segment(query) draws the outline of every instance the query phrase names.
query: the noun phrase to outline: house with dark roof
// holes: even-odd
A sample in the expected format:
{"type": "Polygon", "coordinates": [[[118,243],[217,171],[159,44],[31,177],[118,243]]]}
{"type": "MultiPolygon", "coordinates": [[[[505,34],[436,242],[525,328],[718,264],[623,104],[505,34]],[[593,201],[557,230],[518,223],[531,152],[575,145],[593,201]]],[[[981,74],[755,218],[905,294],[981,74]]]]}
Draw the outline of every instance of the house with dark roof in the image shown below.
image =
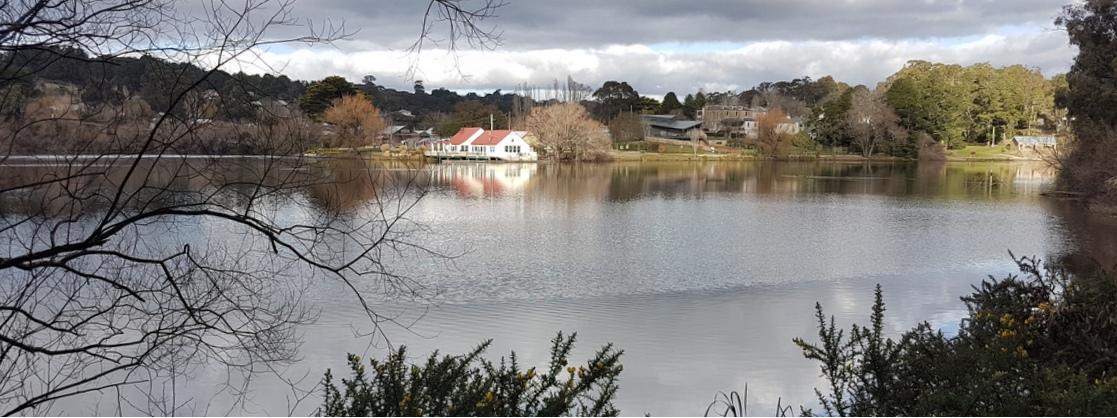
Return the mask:
{"type": "Polygon", "coordinates": [[[691,120],[687,120],[679,116],[673,115],[641,115],[641,121],[644,126],[646,136],[682,140],[690,140],[692,136],[693,131],[701,132],[701,128],[702,122],[691,120]]]}

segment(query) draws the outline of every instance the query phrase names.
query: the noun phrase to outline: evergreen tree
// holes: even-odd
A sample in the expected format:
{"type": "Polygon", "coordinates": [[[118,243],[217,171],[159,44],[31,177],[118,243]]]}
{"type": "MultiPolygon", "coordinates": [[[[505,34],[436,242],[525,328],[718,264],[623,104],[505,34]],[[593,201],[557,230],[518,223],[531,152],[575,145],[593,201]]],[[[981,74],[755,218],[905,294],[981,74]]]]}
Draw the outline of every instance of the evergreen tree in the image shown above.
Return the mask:
{"type": "Polygon", "coordinates": [[[675,111],[683,108],[683,104],[680,103],[675,93],[673,92],[668,92],[664,97],[659,109],[659,114],[670,114],[675,111]]]}
{"type": "Polygon", "coordinates": [[[1112,158],[1117,146],[1117,50],[1117,2],[1110,0],[1087,0],[1065,7],[1063,15],[1055,22],[1067,30],[1071,44],[1077,47],[1079,52],[1066,78],[1067,89],[1060,92],[1060,101],[1066,105],[1077,141],[1072,152],[1063,165],[1060,175],[1060,181],[1064,187],[1085,192],[1112,202],[1117,202],[1117,159],[1112,158]]]}
{"type": "Polygon", "coordinates": [[[323,113],[331,105],[333,101],[349,95],[356,94],[358,91],[354,85],[341,76],[330,76],[311,84],[299,101],[299,105],[303,112],[312,117],[317,117],[323,113]]]}

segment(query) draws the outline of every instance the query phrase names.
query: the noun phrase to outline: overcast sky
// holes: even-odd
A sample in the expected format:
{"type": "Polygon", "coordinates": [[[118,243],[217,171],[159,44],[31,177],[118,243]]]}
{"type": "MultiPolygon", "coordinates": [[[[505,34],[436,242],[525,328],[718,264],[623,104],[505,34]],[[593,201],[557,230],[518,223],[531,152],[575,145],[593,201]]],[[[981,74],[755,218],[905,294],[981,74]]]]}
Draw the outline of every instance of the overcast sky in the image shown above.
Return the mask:
{"type": "MultiPolygon", "coordinates": [[[[567,75],[595,87],[607,80],[627,80],[642,94],[658,97],[667,92],[744,90],[760,82],[832,75],[839,80],[872,86],[913,59],[966,64],[981,62],[1003,65],[1019,63],[1040,68],[1047,76],[1066,71],[1074,55],[1064,33],[1052,24],[1066,0],[699,0],[677,1],[655,0],[509,0],[488,24],[503,33],[502,42],[494,51],[460,50],[455,55],[430,47],[419,58],[415,78],[423,79],[428,89],[443,87],[461,91],[508,90],[524,82],[543,86],[567,75]]],[[[399,88],[411,86],[406,72],[416,59],[405,50],[417,37],[426,0],[302,0],[295,5],[295,14],[316,21],[342,21],[357,34],[332,46],[273,48],[264,54],[269,63],[293,78],[318,79],[336,73],[357,82],[365,74],[375,75],[381,84],[399,88]]]]}

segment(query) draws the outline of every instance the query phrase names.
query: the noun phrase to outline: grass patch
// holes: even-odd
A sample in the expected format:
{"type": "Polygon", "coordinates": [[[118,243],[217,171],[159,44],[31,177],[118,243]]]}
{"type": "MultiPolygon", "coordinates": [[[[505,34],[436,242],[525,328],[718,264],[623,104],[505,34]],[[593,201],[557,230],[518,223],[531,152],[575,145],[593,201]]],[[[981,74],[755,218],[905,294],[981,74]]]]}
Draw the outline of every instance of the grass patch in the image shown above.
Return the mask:
{"type": "Polygon", "coordinates": [[[1017,158],[1016,154],[1008,150],[1005,146],[996,146],[990,147],[986,145],[970,145],[962,149],[954,150],[949,150],[947,153],[948,157],[963,158],[996,159],[1000,158],[1007,159],[1012,159],[1017,158]]]}

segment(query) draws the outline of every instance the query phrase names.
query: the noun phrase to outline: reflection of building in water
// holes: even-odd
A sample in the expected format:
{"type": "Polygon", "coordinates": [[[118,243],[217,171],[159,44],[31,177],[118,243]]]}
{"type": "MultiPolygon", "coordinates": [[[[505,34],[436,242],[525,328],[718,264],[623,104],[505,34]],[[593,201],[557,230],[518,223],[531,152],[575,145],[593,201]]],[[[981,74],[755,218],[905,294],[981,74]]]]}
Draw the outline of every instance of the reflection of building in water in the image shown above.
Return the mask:
{"type": "Polygon", "coordinates": [[[1013,189],[1018,193],[1036,193],[1044,191],[1053,183],[1056,174],[1054,168],[1045,164],[1023,164],[1016,166],[1015,174],[1013,178],[1013,189]]]}
{"type": "Polygon", "coordinates": [[[431,166],[434,184],[452,189],[463,197],[497,197],[522,193],[537,170],[537,166],[533,164],[461,164],[452,163],[431,166]]]}

